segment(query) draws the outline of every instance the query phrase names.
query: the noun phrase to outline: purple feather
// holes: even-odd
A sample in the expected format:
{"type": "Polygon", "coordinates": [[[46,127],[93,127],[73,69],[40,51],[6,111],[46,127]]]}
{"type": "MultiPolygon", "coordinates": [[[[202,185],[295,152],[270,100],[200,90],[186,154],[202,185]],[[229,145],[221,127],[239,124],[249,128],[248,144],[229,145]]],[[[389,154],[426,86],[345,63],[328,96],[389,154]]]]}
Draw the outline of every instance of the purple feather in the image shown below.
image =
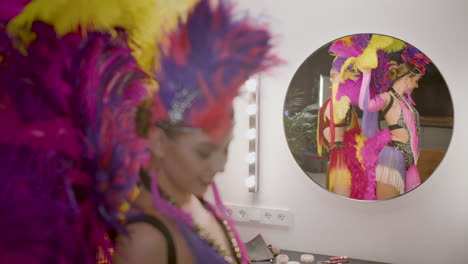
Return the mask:
{"type": "Polygon", "coordinates": [[[0,103],[3,110],[0,114],[1,124],[11,124],[6,132],[0,132],[0,153],[5,155],[0,166],[1,195],[14,195],[14,199],[0,198],[3,220],[1,228],[11,227],[9,234],[0,236],[0,245],[11,245],[5,254],[0,253],[5,260],[17,257],[19,253],[32,256],[39,263],[96,263],[96,251],[99,246],[110,247],[101,243],[110,227],[123,230],[118,217],[120,204],[131,201],[129,196],[137,184],[140,169],[148,164],[147,142],[136,135],[135,122],[136,107],[146,96],[146,90],[142,81],[146,76],[137,66],[126,43],[125,34],[119,31],[118,37],[97,33],[88,33],[87,38],[72,34],[58,38],[52,27],[36,21],[31,29],[39,36],[27,49],[28,55],[24,56],[15,49],[4,28],[0,30],[0,52],[5,55],[1,65],[0,78],[0,103]],[[15,210],[27,206],[29,211],[15,210]],[[33,225],[24,219],[34,219],[33,225]]]}
{"type": "Polygon", "coordinates": [[[388,129],[383,130],[377,131],[374,137],[367,139],[364,146],[361,151],[363,162],[366,169],[366,177],[368,181],[366,189],[362,190],[361,197],[366,200],[376,200],[376,170],[379,160],[379,154],[386,145],[392,139],[392,135],[388,129]]]}
{"type": "Polygon", "coordinates": [[[2,0],[0,3],[0,11],[1,9],[0,16],[0,22],[5,22],[10,20],[22,12],[23,8],[32,0],[2,0]]]}
{"type": "Polygon", "coordinates": [[[78,263],[93,263],[89,255],[83,254],[85,250],[82,244],[81,230],[74,228],[76,213],[70,205],[64,193],[62,174],[70,165],[65,157],[57,152],[50,152],[36,151],[28,147],[13,147],[2,144],[0,148],[0,190],[0,210],[2,214],[2,221],[0,221],[0,228],[2,235],[0,239],[0,263],[58,263],[62,264],[69,263],[72,258],[78,263]]]}
{"type": "Polygon", "coordinates": [[[354,45],[355,45],[363,49],[366,48],[370,41],[371,37],[371,35],[369,34],[357,34],[353,36],[354,45]]]}
{"type": "Polygon", "coordinates": [[[329,53],[333,53],[334,56],[339,57],[347,58],[352,57],[357,57],[362,54],[363,51],[367,46],[370,40],[370,34],[358,34],[347,38],[350,38],[351,44],[347,43],[341,39],[335,40],[329,49],[329,53]]]}
{"type": "Polygon", "coordinates": [[[335,58],[332,63],[332,68],[338,72],[342,71],[341,70],[342,65],[343,65],[347,58],[345,57],[335,57],[335,58]]]}
{"type": "Polygon", "coordinates": [[[242,83],[255,73],[263,71],[279,63],[278,59],[270,54],[271,44],[271,37],[269,32],[259,26],[253,25],[249,18],[232,19],[231,8],[221,1],[217,7],[211,7],[209,1],[204,0],[199,2],[189,16],[185,24],[181,23],[176,31],[170,35],[168,46],[162,48],[161,66],[156,75],[161,88],[158,94],[166,112],[155,113],[156,119],[167,119],[169,113],[171,122],[182,122],[188,125],[202,128],[209,133],[210,129],[217,127],[225,127],[218,122],[226,119],[219,116],[211,116],[214,114],[230,116],[230,102],[236,94],[242,83]],[[174,106],[183,104],[188,107],[181,109],[174,109],[174,106]],[[179,117],[170,114],[174,112],[182,113],[179,117]],[[177,96],[185,93],[190,96],[177,96]]]}
{"type": "Polygon", "coordinates": [[[423,74],[424,76],[427,65],[431,63],[431,60],[423,53],[413,46],[408,44],[401,55],[402,60],[406,63],[411,64],[417,67],[421,70],[422,76],[423,74]]]}
{"type": "Polygon", "coordinates": [[[392,82],[388,75],[392,66],[396,66],[396,63],[390,60],[390,55],[384,51],[380,50],[377,51],[378,59],[378,65],[376,69],[372,70],[371,76],[370,91],[370,98],[373,99],[377,95],[381,93],[386,92],[392,86],[392,82]]]}

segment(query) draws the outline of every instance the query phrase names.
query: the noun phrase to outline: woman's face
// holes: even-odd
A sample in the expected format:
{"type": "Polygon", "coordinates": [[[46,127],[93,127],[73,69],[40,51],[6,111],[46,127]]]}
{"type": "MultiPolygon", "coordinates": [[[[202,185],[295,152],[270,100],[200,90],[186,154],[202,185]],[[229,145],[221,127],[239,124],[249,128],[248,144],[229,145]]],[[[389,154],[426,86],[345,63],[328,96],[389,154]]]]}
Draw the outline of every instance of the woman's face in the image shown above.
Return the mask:
{"type": "Polygon", "coordinates": [[[160,150],[155,151],[160,161],[159,165],[166,175],[169,181],[179,189],[185,192],[191,193],[197,196],[202,196],[213,182],[216,173],[224,171],[225,164],[227,160],[228,148],[232,138],[232,130],[226,132],[222,140],[216,143],[212,141],[210,137],[200,129],[192,129],[188,132],[184,132],[176,137],[169,137],[162,131],[160,150]]]}
{"type": "Polygon", "coordinates": [[[421,75],[419,74],[417,75],[408,75],[406,78],[407,93],[408,92],[410,95],[414,90],[414,89],[418,88],[418,82],[421,77],[421,75]]]}

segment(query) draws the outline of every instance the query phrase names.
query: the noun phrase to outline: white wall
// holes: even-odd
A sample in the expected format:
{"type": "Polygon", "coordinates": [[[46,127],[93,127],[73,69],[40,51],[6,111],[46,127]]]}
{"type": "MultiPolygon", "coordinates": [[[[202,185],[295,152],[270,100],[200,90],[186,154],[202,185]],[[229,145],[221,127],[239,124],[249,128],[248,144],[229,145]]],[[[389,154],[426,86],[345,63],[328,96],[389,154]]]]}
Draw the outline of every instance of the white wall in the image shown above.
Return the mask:
{"type": "Polygon", "coordinates": [[[468,44],[468,2],[464,0],[396,0],[392,1],[366,0],[343,1],[337,0],[239,0],[239,8],[248,7],[253,14],[265,13],[271,22],[273,31],[278,34],[278,53],[288,61],[287,65],[275,71],[274,75],[263,78],[261,105],[260,191],[256,194],[248,193],[242,182],[248,170],[242,158],[248,148],[242,134],[247,126],[247,117],[238,112],[237,118],[236,137],[233,143],[225,173],[217,178],[224,202],[276,208],[289,208],[294,215],[294,224],[288,229],[273,228],[266,226],[238,225],[243,239],[248,239],[261,232],[267,241],[277,247],[333,255],[346,255],[357,258],[401,264],[420,263],[468,263],[468,173],[465,166],[468,162],[468,115],[466,99],[468,95],[467,82],[468,44]],[[378,202],[359,202],[345,199],[324,191],[304,174],[294,160],[288,149],[283,129],[282,114],[283,101],[289,82],[298,66],[314,51],[324,44],[339,37],[356,33],[380,33],[400,38],[414,45],[428,55],[438,67],[450,89],[454,103],[455,123],[453,138],[445,159],[433,175],[419,188],[397,199],[378,202]]]}

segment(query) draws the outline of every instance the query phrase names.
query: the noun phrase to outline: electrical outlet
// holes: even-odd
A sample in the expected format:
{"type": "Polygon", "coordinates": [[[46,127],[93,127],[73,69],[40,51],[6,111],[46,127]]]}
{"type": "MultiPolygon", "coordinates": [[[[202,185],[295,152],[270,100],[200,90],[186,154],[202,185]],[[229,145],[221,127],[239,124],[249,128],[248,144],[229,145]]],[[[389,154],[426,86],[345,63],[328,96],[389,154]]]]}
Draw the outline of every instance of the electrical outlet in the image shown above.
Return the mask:
{"type": "Polygon", "coordinates": [[[265,211],[263,215],[263,219],[267,222],[272,221],[273,215],[272,216],[271,212],[267,211],[265,211]]]}
{"type": "Polygon", "coordinates": [[[238,205],[226,204],[226,212],[231,219],[237,222],[245,222],[258,223],[267,225],[288,226],[292,224],[292,215],[290,211],[286,209],[260,208],[248,206],[242,206],[238,205]]]}
{"type": "Polygon", "coordinates": [[[242,219],[248,219],[248,214],[247,210],[243,209],[239,209],[237,212],[237,216],[242,219]]]}
{"type": "Polygon", "coordinates": [[[260,215],[261,215],[260,223],[269,225],[273,224],[274,220],[274,213],[272,209],[266,208],[261,208],[260,211],[261,211],[260,215]]]}
{"type": "Polygon", "coordinates": [[[262,208],[261,209],[261,216],[260,223],[270,225],[289,226],[292,222],[292,215],[289,211],[289,210],[282,209],[262,208]]]}
{"type": "Polygon", "coordinates": [[[240,222],[249,222],[250,220],[250,215],[249,213],[250,207],[246,206],[232,205],[226,205],[227,213],[230,218],[235,221],[240,222]]]}
{"type": "Polygon", "coordinates": [[[288,211],[290,210],[277,210],[274,221],[274,224],[282,226],[287,226],[291,225],[292,221],[292,214],[288,211]]]}

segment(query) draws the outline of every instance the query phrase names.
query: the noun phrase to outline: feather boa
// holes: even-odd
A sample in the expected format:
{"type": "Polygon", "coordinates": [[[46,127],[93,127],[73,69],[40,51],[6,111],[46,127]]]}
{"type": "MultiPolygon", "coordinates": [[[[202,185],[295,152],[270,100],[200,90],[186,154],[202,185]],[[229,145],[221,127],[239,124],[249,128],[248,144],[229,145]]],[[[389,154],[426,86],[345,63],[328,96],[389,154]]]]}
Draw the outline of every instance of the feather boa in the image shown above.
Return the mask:
{"type": "Polygon", "coordinates": [[[384,147],[391,139],[391,132],[387,129],[378,131],[374,137],[367,139],[362,135],[360,129],[354,129],[346,132],[344,137],[345,151],[347,159],[346,160],[352,176],[351,193],[350,198],[364,200],[376,200],[376,178],[375,171],[378,164],[379,154],[384,147]]]}

